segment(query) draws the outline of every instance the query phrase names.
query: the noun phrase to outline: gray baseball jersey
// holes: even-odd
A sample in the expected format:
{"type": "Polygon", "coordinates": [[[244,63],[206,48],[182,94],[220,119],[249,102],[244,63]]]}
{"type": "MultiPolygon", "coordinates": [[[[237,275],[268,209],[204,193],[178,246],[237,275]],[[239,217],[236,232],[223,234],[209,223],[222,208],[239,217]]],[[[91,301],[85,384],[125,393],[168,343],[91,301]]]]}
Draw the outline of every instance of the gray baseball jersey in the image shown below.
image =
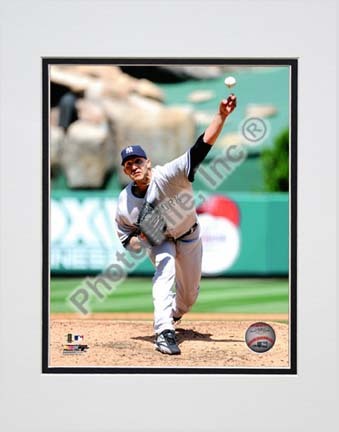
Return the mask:
{"type": "Polygon", "coordinates": [[[166,236],[174,238],[178,238],[190,229],[197,219],[194,203],[194,199],[192,185],[188,177],[190,170],[190,152],[186,153],[163,166],[157,166],[152,169],[152,176],[150,184],[145,197],[141,198],[134,195],[132,189],[132,183],[128,184],[120,194],[116,214],[117,231],[122,244],[136,229],[136,224],[140,210],[145,200],[154,203],[165,219],[167,227],[166,236]]]}

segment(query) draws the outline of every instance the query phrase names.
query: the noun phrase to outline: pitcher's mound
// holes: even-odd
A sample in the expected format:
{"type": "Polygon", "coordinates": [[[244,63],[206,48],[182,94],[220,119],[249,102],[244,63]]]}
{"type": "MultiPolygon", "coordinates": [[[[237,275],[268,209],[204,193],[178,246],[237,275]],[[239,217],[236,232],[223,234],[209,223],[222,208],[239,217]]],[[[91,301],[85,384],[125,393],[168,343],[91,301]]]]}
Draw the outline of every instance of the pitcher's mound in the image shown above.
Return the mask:
{"type": "Polygon", "coordinates": [[[274,328],[276,335],[276,343],[270,351],[260,354],[251,351],[247,346],[244,339],[246,330],[254,321],[245,320],[217,321],[195,321],[183,320],[176,328],[177,339],[182,353],[178,356],[171,356],[162,354],[155,350],[152,324],[152,320],[73,319],[50,319],[50,367],[90,366],[95,367],[214,367],[240,368],[262,367],[269,368],[289,368],[288,325],[271,321],[265,321],[274,328]],[[84,336],[82,343],[86,344],[90,347],[86,352],[79,354],[63,354],[63,348],[67,341],[67,334],[84,336]]]}

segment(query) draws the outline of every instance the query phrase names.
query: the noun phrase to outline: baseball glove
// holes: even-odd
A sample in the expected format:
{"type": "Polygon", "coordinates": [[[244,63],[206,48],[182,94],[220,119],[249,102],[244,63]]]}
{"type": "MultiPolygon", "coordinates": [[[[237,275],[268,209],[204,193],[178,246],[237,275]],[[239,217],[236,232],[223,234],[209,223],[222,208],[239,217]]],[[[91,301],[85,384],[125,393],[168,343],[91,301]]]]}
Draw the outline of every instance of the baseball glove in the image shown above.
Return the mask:
{"type": "Polygon", "coordinates": [[[167,226],[164,218],[161,214],[159,210],[152,204],[146,201],[143,205],[140,211],[137,222],[137,226],[140,233],[143,233],[147,240],[151,246],[160,245],[165,239],[165,233],[167,226]]]}

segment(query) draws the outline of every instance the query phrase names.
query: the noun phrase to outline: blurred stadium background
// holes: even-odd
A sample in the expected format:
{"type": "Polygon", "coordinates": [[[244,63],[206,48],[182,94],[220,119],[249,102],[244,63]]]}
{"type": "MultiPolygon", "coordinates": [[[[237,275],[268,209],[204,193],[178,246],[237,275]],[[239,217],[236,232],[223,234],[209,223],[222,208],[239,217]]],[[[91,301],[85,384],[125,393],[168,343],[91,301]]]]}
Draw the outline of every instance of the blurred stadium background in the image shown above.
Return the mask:
{"type": "MultiPolygon", "coordinates": [[[[224,84],[224,77],[232,74],[238,81],[233,90],[239,100],[237,108],[227,121],[221,136],[203,164],[203,169],[212,175],[218,187],[212,187],[202,175],[197,175],[194,185],[204,242],[203,277],[199,299],[192,312],[264,313],[288,313],[289,235],[289,194],[288,190],[289,152],[289,67],[168,65],[151,66],[83,65],[50,65],[50,104],[51,222],[50,226],[51,312],[72,312],[67,297],[88,276],[94,278],[116,260],[116,253],[123,250],[115,234],[114,217],[117,196],[127,181],[121,170],[119,161],[121,148],[138,143],[144,147],[154,165],[163,164],[187,150],[204,130],[215,113],[220,100],[230,93],[224,84]],[[246,159],[231,172],[224,169],[222,182],[211,170],[211,164],[216,157],[225,155],[226,148],[246,144],[240,127],[245,118],[262,118],[269,126],[269,132],[260,145],[249,147],[246,159]],[[200,192],[206,199],[201,205],[200,192]]],[[[129,277],[100,302],[93,296],[90,305],[93,312],[152,312],[151,279],[153,268],[146,259],[137,263],[129,273],[129,277]]]]}

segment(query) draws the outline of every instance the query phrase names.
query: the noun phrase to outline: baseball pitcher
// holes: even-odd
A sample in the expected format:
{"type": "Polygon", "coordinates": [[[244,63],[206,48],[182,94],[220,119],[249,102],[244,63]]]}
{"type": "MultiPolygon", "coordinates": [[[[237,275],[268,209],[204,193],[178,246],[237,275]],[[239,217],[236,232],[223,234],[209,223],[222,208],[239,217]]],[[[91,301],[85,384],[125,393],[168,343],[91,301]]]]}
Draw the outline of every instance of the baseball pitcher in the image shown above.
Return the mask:
{"type": "Polygon", "coordinates": [[[136,251],[146,247],[150,258],[155,268],[152,290],[154,309],[155,348],[165,354],[180,354],[175,335],[175,324],[192,306],[198,297],[202,262],[202,244],[199,226],[194,204],[192,184],[196,170],[204,159],[217,139],[228,116],[236,107],[236,96],[232,94],[226,99],[221,101],[217,114],[203,134],[199,137],[194,145],[184,154],[163,166],[152,167],[151,161],[140,146],[129,146],[122,150],[121,155],[124,173],[132,180],[119,195],[116,217],[116,225],[119,238],[125,248],[136,251]]]}

